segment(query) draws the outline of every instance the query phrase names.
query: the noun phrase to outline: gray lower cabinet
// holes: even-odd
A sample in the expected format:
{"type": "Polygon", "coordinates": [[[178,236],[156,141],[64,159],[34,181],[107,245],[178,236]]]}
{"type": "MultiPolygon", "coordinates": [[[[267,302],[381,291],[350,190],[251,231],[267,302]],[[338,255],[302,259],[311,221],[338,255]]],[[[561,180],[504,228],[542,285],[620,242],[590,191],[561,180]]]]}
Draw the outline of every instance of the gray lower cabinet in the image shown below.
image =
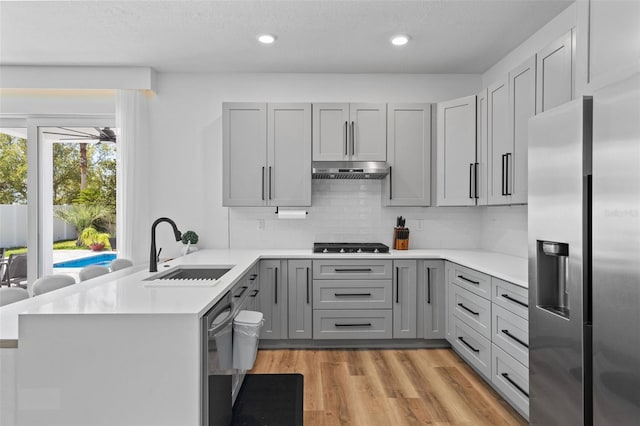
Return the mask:
{"type": "Polygon", "coordinates": [[[393,265],[394,269],[393,286],[393,338],[417,338],[417,260],[394,260],[393,265]]]}
{"type": "Polygon", "coordinates": [[[418,260],[417,288],[418,308],[418,338],[422,337],[425,339],[445,339],[445,333],[446,298],[445,293],[445,272],[444,261],[440,260],[418,260]]]}
{"type": "Polygon", "coordinates": [[[312,339],[312,312],[313,302],[311,270],[312,264],[311,260],[288,260],[288,339],[312,339]]]}
{"type": "Polygon", "coordinates": [[[264,316],[264,322],[261,333],[260,339],[288,339],[287,320],[288,301],[287,286],[287,260],[261,260],[259,268],[259,278],[258,311],[262,312],[264,316]]]}

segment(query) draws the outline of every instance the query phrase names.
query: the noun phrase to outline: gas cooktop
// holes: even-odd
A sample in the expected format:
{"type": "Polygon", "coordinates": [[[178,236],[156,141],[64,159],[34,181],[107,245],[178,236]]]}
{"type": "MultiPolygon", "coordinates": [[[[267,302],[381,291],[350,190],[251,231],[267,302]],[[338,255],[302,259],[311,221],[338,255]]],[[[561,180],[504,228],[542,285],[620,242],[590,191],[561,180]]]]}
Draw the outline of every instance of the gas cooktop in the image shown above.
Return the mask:
{"type": "Polygon", "coordinates": [[[313,253],[389,253],[389,247],[381,243],[314,243],[313,253]]]}

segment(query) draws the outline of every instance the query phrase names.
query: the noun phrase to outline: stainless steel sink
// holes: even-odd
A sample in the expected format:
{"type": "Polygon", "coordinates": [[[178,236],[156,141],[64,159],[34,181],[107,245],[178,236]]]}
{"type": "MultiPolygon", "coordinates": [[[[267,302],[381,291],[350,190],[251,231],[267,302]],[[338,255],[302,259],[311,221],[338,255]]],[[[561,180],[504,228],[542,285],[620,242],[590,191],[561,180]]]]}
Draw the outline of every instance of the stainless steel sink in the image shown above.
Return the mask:
{"type": "Polygon", "coordinates": [[[211,281],[219,279],[230,270],[232,269],[232,266],[221,266],[199,265],[181,265],[157,274],[145,279],[145,281],[168,280],[194,280],[203,281],[201,280],[211,281]]]}

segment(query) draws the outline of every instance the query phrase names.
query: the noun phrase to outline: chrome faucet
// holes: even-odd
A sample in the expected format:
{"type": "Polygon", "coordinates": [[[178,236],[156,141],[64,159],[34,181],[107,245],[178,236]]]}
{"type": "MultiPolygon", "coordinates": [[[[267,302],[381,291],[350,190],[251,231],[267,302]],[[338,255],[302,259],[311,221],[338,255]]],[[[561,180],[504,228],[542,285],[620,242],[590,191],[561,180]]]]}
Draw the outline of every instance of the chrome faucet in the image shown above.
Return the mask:
{"type": "Polygon", "coordinates": [[[157,272],[157,264],[159,259],[159,255],[161,250],[156,253],[156,237],[155,230],[158,224],[162,222],[168,222],[172,226],[176,241],[180,241],[182,236],[181,232],[178,229],[174,221],[170,219],[165,217],[161,217],[156,220],[152,225],[151,230],[151,238],[150,261],[149,272],[157,272]]]}

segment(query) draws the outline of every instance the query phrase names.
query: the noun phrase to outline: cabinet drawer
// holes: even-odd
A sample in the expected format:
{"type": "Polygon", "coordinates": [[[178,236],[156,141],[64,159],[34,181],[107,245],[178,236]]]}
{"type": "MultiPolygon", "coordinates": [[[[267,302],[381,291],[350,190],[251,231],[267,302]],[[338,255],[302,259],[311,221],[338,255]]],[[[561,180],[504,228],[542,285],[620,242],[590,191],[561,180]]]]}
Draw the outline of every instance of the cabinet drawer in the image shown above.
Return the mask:
{"type": "Polygon", "coordinates": [[[525,366],[529,366],[529,354],[528,321],[499,306],[494,304],[493,308],[492,329],[492,342],[500,347],[506,352],[525,366]]]}
{"type": "Polygon", "coordinates": [[[326,259],[313,261],[313,279],[338,279],[342,280],[357,279],[392,279],[392,260],[374,260],[366,259],[360,260],[354,259],[350,260],[340,259],[326,259]]]}
{"type": "Polygon", "coordinates": [[[490,380],[491,374],[491,342],[459,319],[454,316],[451,319],[453,337],[452,342],[453,346],[463,359],[478,370],[487,380],[490,380]]]}
{"type": "Polygon", "coordinates": [[[455,316],[466,323],[485,338],[491,339],[491,302],[454,284],[449,285],[449,311],[455,316]]]}
{"type": "Polygon", "coordinates": [[[313,315],[313,339],[387,339],[392,338],[392,310],[314,310],[313,315]]]}
{"type": "Polygon", "coordinates": [[[492,277],[492,301],[504,308],[526,319],[528,319],[529,294],[527,289],[505,281],[492,277]]]}
{"type": "Polygon", "coordinates": [[[388,309],[392,308],[392,284],[391,280],[377,280],[373,281],[363,280],[314,280],[313,285],[313,305],[314,309],[388,309]]]}
{"type": "Polygon", "coordinates": [[[491,278],[490,276],[466,267],[454,263],[448,262],[447,278],[449,283],[456,284],[478,295],[487,299],[491,299],[491,278]]]}
{"type": "Polygon", "coordinates": [[[494,386],[500,390],[509,401],[513,405],[528,419],[529,415],[529,373],[528,369],[511,357],[499,347],[494,344],[492,349],[493,353],[492,358],[492,382],[494,386]]]}

